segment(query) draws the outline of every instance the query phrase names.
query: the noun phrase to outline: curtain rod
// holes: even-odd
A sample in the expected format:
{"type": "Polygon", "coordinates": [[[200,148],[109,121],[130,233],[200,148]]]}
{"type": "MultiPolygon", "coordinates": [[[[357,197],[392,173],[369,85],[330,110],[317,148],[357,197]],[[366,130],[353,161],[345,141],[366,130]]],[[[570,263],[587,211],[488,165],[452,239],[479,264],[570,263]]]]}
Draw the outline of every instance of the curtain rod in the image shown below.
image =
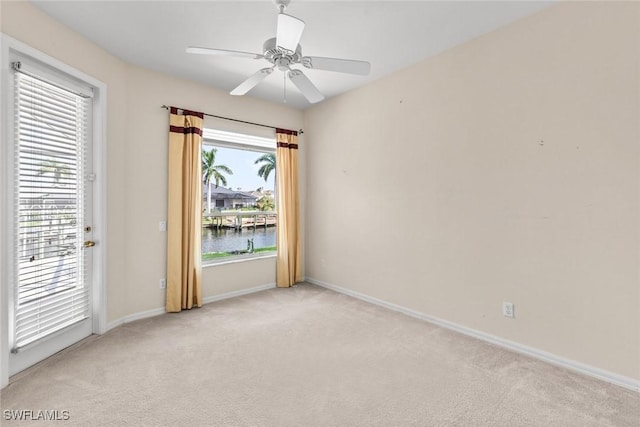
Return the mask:
{"type": "MultiPolygon", "coordinates": [[[[278,129],[278,127],[263,124],[257,123],[231,118],[220,116],[206,113],[202,113],[206,116],[222,119],[237,122],[253,125],[263,127],[274,129],[278,129]]],[[[167,110],[171,107],[165,106],[167,105],[163,105],[160,107],[167,110]]],[[[302,134],[305,132],[301,129],[299,129],[297,133],[302,134]]],[[[175,107],[178,108],[180,107],[175,107]]]]}

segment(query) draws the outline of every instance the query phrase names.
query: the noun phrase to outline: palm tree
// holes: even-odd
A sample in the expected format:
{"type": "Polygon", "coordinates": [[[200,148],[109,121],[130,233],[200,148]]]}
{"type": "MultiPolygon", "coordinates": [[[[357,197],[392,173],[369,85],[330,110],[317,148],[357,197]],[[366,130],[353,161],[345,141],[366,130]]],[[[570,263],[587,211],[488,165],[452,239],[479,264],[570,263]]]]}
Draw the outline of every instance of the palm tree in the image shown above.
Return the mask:
{"type": "Polygon", "coordinates": [[[211,212],[211,182],[215,181],[216,189],[221,182],[225,186],[228,184],[224,173],[231,175],[233,174],[232,170],[226,165],[216,165],[215,160],[217,148],[213,148],[209,151],[203,150],[202,155],[202,167],[203,181],[205,185],[208,185],[207,200],[207,212],[211,212]]]}
{"type": "Polygon", "coordinates": [[[266,183],[271,172],[276,169],[276,157],[274,153],[266,153],[256,160],[253,164],[263,163],[258,172],[258,176],[263,177],[266,183]]]}

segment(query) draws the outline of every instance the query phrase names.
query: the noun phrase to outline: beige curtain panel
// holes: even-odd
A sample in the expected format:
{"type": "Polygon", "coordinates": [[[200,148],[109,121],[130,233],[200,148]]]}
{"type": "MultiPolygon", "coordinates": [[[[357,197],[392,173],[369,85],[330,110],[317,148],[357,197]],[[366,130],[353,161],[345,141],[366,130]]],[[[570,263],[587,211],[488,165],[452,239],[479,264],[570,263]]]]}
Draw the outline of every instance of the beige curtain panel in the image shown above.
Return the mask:
{"type": "Polygon", "coordinates": [[[299,186],[298,175],[298,142],[297,132],[283,129],[276,129],[276,139],[277,143],[276,158],[277,169],[276,178],[277,208],[277,239],[276,282],[278,287],[291,287],[294,283],[302,281],[302,270],[299,222],[299,209],[298,190],[299,186]]]}
{"type": "Polygon", "coordinates": [[[201,275],[201,233],[202,211],[202,170],[201,161],[203,114],[170,107],[170,116],[168,180],[168,211],[166,312],[175,312],[202,306],[201,275]]]}

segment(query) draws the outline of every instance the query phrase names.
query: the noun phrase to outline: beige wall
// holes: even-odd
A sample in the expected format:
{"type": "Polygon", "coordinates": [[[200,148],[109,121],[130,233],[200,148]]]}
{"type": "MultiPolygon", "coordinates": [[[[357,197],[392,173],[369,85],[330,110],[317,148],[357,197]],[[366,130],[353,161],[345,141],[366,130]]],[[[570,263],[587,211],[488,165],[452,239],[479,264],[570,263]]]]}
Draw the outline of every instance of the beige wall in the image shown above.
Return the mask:
{"type": "MultiPolygon", "coordinates": [[[[302,128],[302,112],[247,97],[233,97],[222,91],[133,66],[121,61],[52,19],[31,4],[24,2],[2,2],[1,31],[106,83],[108,100],[107,147],[108,181],[108,200],[107,321],[111,322],[130,315],[164,307],[164,292],[159,287],[159,279],[165,276],[166,252],[166,233],[158,232],[158,222],[166,218],[168,114],[160,105],[174,105],[215,114],[295,129],[302,128]]],[[[246,289],[275,282],[275,259],[267,259],[205,268],[203,275],[203,290],[205,297],[246,289]]]]}
{"type": "Polygon", "coordinates": [[[639,80],[640,5],[636,3],[582,3],[561,4],[360,89],[318,105],[305,113],[308,157],[306,268],[308,278],[339,286],[630,378],[640,379],[639,210],[639,80]],[[500,312],[503,300],[515,303],[516,319],[505,319],[500,312]]]}

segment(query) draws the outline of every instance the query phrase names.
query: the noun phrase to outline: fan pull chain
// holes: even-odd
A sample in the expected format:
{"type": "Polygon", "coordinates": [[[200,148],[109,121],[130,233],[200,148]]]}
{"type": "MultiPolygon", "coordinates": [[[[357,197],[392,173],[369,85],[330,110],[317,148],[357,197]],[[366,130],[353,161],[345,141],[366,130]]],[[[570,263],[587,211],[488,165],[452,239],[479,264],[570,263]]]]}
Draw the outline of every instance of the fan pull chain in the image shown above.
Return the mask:
{"type": "Polygon", "coordinates": [[[287,103],[286,92],[286,72],[283,72],[283,78],[284,82],[283,89],[284,87],[283,102],[286,103],[287,103]]]}

